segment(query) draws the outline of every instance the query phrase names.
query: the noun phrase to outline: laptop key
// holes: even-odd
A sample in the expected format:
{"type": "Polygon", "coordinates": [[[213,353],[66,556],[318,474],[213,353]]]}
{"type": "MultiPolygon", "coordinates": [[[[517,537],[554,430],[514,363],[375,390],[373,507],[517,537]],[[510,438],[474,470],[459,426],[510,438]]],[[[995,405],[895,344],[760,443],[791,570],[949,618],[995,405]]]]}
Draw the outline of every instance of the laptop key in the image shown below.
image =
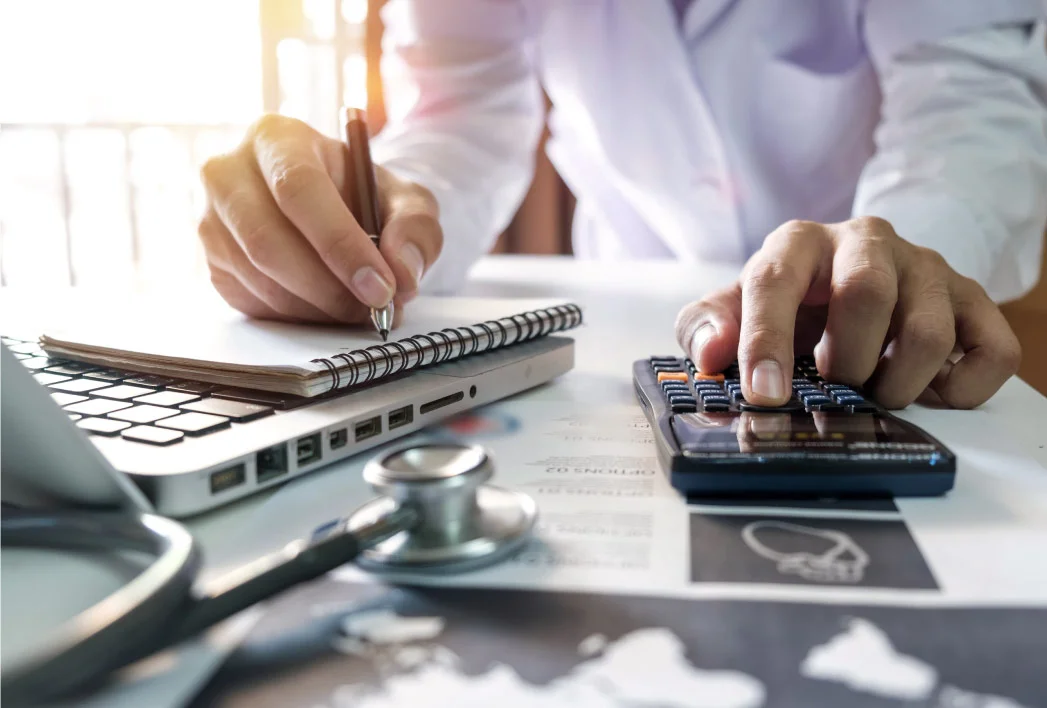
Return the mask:
{"type": "Polygon", "coordinates": [[[140,425],[127,428],[121,432],[121,436],[128,440],[156,445],[168,445],[179,442],[184,439],[185,434],[181,431],[159,428],[149,425],[140,425]]]}
{"type": "Polygon", "coordinates": [[[48,387],[54,390],[70,393],[83,393],[110,386],[108,382],[80,378],[76,378],[68,381],[52,384],[48,387]]]}
{"type": "Polygon", "coordinates": [[[138,375],[124,380],[125,383],[140,386],[144,386],[159,389],[166,387],[169,384],[175,382],[173,378],[151,375],[138,375]]]}
{"type": "Polygon", "coordinates": [[[65,407],[66,412],[82,414],[88,416],[104,416],[110,413],[131,407],[132,403],[128,402],[98,398],[94,398],[65,407]]]}
{"type": "Polygon", "coordinates": [[[177,381],[165,387],[169,390],[188,393],[203,394],[208,393],[219,387],[217,385],[205,382],[189,381],[177,381]]]}
{"type": "Polygon", "coordinates": [[[233,388],[226,388],[215,391],[211,395],[215,398],[224,399],[271,406],[280,410],[287,410],[316,401],[316,399],[272,392],[233,388]]]}
{"type": "Polygon", "coordinates": [[[8,348],[14,353],[35,355],[41,353],[41,349],[36,342],[22,342],[24,343],[11,344],[8,348]]]}
{"type": "Polygon", "coordinates": [[[200,436],[226,428],[230,426],[229,418],[204,413],[190,412],[173,417],[158,421],[158,426],[182,431],[191,436],[200,436]]]}
{"type": "Polygon", "coordinates": [[[42,356],[34,356],[21,362],[26,368],[35,371],[45,369],[49,367],[56,366],[62,363],[60,360],[52,359],[42,356]]]}
{"type": "Polygon", "coordinates": [[[133,372],[122,371],[111,369],[101,369],[101,370],[85,373],[83,377],[113,382],[116,382],[135,375],[133,372]]]}
{"type": "Polygon", "coordinates": [[[99,367],[94,366],[77,362],[68,361],[60,364],[47,367],[47,371],[52,373],[73,376],[78,376],[85,373],[99,369],[99,367]]]}
{"type": "Polygon", "coordinates": [[[135,386],[124,384],[118,384],[102,390],[95,392],[97,396],[119,400],[128,400],[156,392],[152,389],[139,386],[135,386]]]}
{"type": "Polygon", "coordinates": [[[51,393],[52,399],[60,406],[66,406],[88,400],[87,396],[78,395],[69,393],[55,392],[51,393]]]}
{"type": "Polygon", "coordinates": [[[263,405],[223,399],[209,398],[180,406],[183,410],[224,416],[241,423],[257,419],[273,413],[273,408],[263,405]]]}
{"type": "Polygon", "coordinates": [[[177,415],[178,411],[175,409],[146,405],[135,405],[135,406],[109,414],[110,417],[135,423],[149,423],[177,415]]]}
{"type": "Polygon", "coordinates": [[[105,436],[114,436],[122,430],[130,426],[129,423],[106,418],[88,417],[75,422],[77,426],[90,432],[105,436]]]}
{"type": "Polygon", "coordinates": [[[173,407],[199,400],[199,395],[168,390],[148,394],[135,399],[136,403],[173,407]]]}
{"type": "Polygon", "coordinates": [[[40,384],[45,386],[70,380],[71,377],[69,377],[44,371],[34,374],[34,377],[40,384]]]}

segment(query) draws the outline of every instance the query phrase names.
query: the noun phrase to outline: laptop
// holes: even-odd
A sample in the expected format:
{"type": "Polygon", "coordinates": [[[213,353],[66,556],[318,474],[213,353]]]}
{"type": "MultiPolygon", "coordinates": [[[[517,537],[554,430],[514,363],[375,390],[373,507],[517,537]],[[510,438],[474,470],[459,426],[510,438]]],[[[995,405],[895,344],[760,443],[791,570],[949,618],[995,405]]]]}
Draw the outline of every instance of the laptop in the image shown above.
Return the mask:
{"type": "MultiPolygon", "coordinates": [[[[39,506],[126,506],[130,499],[134,506],[178,519],[213,509],[399,438],[469,410],[544,384],[569,371],[574,365],[573,339],[557,336],[544,337],[417,370],[375,384],[312,398],[262,392],[243,391],[243,400],[214,399],[225,413],[223,423],[182,436],[175,444],[160,445],[119,435],[136,406],[153,406],[163,397],[153,397],[150,404],[132,401],[120,408],[121,419],[110,418],[103,412],[114,400],[95,394],[94,382],[105,382],[107,377],[127,374],[73,361],[48,360],[35,342],[4,338],[0,352],[3,502],[39,506]],[[93,419],[114,421],[110,428],[96,423],[91,431],[81,428],[62,404],[69,405],[68,390],[48,388],[49,375],[85,382],[76,399],[77,411],[98,407],[93,419]]],[[[196,390],[197,400],[210,401],[205,384],[153,375],[136,377],[135,385],[173,394],[196,390]]]]}

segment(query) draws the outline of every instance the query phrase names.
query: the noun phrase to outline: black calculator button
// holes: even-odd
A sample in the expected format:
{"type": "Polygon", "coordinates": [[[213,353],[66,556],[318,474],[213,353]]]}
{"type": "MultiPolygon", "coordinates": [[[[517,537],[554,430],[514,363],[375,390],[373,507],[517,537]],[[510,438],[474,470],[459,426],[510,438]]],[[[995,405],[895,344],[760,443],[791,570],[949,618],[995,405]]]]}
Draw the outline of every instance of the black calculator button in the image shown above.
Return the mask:
{"type": "Polygon", "coordinates": [[[697,412],[697,407],[696,403],[679,402],[671,404],[671,410],[673,414],[682,413],[697,412]]]}
{"type": "Polygon", "coordinates": [[[860,396],[852,393],[850,396],[832,396],[835,400],[842,405],[854,405],[857,403],[865,403],[865,399],[860,396]]]}
{"type": "Polygon", "coordinates": [[[652,365],[652,369],[655,373],[670,372],[678,372],[682,374],[683,370],[680,366],[672,364],[656,364],[652,365]]]}
{"type": "Polygon", "coordinates": [[[702,402],[703,407],[707,410],[710,410],[710,406],[720,406],[729,407],[731,401],[726,397],[722,396],[716,397],[703,397],[702,402]]]}
{"type": "Polygon", "coordinates": [[[690,396],[679,395],[681,396],[672,396],[667,400],[670,406],[677,404],[685,404],[697,405],[697,400],[690,396]]]}
{"type": "Polygon", "coordinates": [[[729,410],[729,404],[725,403],[713,403],[706,401],[703,405],[704,411],[709,412],[725,412],[729,410]]]}
{"type": "Polygon", "coordinates": [[[847,411],[846,407],[835,403],[829,402],[830,403],[814,404],[808,404],[807,409],[813,412],[830,412],[847,411]]]}
{"type": "Polygon", "coordinates": [[[852,390],[850,386],[842,384],[824,383],[822,386],[823,389],[827,391],[840,390],[852,390]]]}
{"type": "Polygon", "coordinates": [[[678,385],[664,386],[663,391],[667,396],[673,393],[685,393],[690,394],[690,388],[683,384],[676,384],[678,385]]]}
{"type": "Polygon", "coordinates": [[[823,395],[819,396],[810,396],[802,398],[805,406],[810,407],[832,404],[832,400],[826,396],[823,395]]]}
{"type": "Polygon", "coordinates": [[[653,356],[649,358],[649,362],[656,363],[664,363],[666,362],[675,363],[679,361],[679,358],[674,356],[653,356]]]}

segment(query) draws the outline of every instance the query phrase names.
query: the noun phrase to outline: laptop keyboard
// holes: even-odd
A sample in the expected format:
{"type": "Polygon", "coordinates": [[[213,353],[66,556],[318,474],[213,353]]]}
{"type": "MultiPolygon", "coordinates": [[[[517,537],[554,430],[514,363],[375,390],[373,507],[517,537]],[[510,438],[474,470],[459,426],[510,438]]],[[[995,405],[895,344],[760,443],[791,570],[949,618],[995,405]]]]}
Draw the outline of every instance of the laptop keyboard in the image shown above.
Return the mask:
{"type": "Polygon", "coordinates": [[[49,389],[53,398],[77,425],[92,435],[119,436],[131,442],[154,445],[173,445],[191,437],[199,437],[320,400],[284,394],[225,387],[208,383],[148,375],[48,357],[36,343],[3,337],[2,341],[41,384],[49,389]]]}

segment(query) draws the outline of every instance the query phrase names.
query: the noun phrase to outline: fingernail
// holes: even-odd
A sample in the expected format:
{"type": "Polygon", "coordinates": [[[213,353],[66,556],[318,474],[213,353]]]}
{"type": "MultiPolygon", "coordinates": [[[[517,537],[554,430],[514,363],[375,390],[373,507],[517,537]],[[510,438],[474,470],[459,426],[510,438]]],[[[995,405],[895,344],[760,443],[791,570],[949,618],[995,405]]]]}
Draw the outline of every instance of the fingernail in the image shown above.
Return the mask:
{"type": "Polygon", "coordinates": [[[408,242],[401,247],[399,254],[399,259],[409,271],[414,279],[415,288],[419,285],[424,271],[424,260],[421,252],[417,246],[408,242]]]}
{"type": "Polygon", "coordinates": [[[700,359],[702,350],[709,340],[717,334],[717,330],[713,324],[707,322],[698,327],[692,335],[690,349],[691,358],[695,365],[700,367],[700,359]]]}
{"type": "Polygon", "coordinates": [[[780,366],[775,360],[765,360],[758,363],[754,369],[751,378],[751,389],[754,394],[768,399],[777,400],[784,397],[784,383],[780,366]]]}
{"type": "Polygon", "coordinates": [[[394,289],[376,270],[368,266],[358,270],[353,276],[352,283],[355,293],[365,305],[376,308],[385,307],[394,296],[394,289]]]}

